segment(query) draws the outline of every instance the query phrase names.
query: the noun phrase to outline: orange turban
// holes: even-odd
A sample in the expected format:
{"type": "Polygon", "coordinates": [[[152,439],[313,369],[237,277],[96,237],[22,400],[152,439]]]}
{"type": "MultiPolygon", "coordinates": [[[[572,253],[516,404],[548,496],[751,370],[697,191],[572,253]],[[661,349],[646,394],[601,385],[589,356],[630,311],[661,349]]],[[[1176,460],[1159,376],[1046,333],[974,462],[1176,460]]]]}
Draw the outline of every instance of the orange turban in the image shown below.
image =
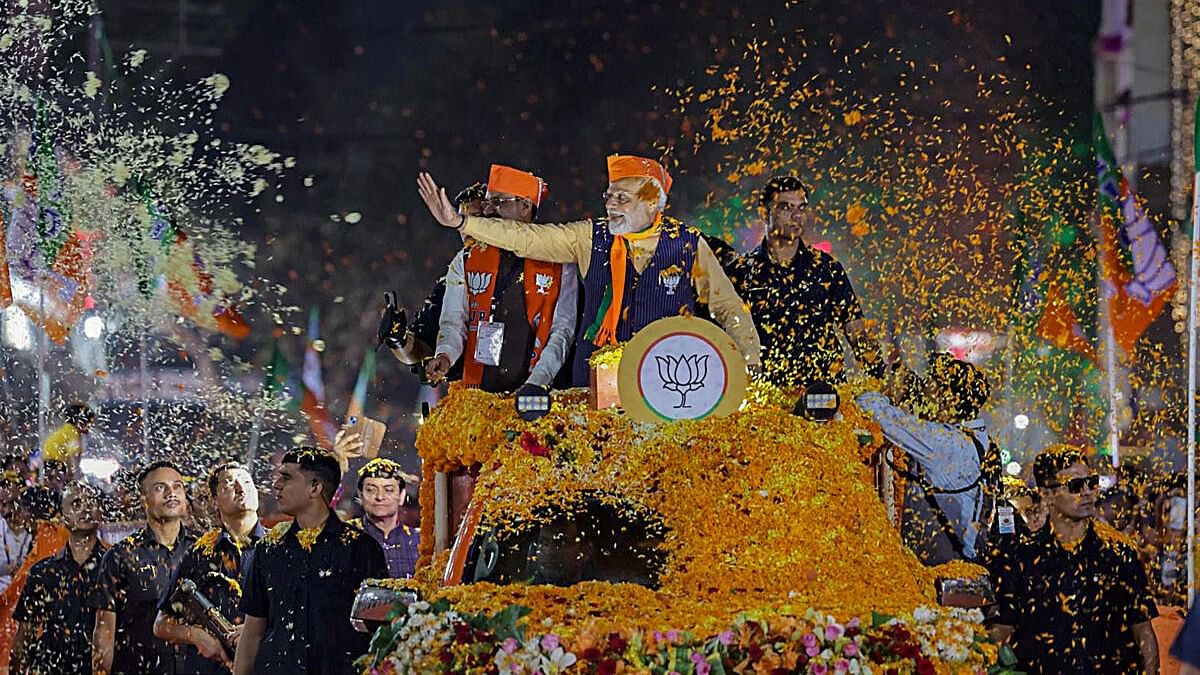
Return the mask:
{"type": "Polygon", "coordinates": [[[629,177],[646,177],[656,179],[665,194],[669,193],[672,182],[671,176],[659,162],[651,159],[628,155],[612,155],[607,158],[608,176],[610,183],[629,177]]]}
{"type": "Polygon", "coordinates": [[[490,171],[487,187],[490,192],[500,192],[528,199],[536,207],[540,207],[548,191],[546,184],[541,178],[530,173],[502,165],[492,164],[490,171]]]}

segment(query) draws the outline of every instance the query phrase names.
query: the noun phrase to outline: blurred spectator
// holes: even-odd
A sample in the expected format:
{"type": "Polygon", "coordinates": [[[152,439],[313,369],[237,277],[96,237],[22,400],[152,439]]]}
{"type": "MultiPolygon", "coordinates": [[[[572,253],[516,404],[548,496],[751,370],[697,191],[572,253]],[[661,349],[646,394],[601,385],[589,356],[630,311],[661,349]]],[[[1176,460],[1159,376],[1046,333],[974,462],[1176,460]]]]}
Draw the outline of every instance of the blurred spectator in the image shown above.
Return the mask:
{"type": "Polygon", "coordinates": [[[32,566],[37,562],[53,555],[65,545],[68,537],[65,529],[48,521],[59,507],[59,494],[43,487],[32,487],[26,489],[21,495],[15,507],[4,513],[8,524],[8,534],[3,538],[5,561],[10,563],[8,584],[0,596],[0,673],[8,673],[11,649],[17,628],[14,612],[32,566]]]}
{"type": "Polygon", "coordinates": [[[75,477],[71,473],[70,467],[63,462],[56,460],[48,460],[43,463],[41,471],[41,484],[51,489],[61,493],[67,484],[75,477]]]}
{"type": "Polygon", "coordinates": [[[42,451],[42,461],[59,461],[71,467],[72,475],[79,475],[79,465],[83,454],[86,450],[88,435],[95,418],[94,413],[83,403],[72,403],[63,410],[64,423],[52,432],[45,440],[42,451]]]}
{"type": "Polygon", "coordinates": [[[62,492],[62,520],[68,534],[68,542],[58,553],[33,565],[14,613],[14,619],[19,622],[12,650],[12,672],[91,674],[91,636],[95,613],[86,604],[87,597],[96,583],[104,548],[98,539],[100,495],[94,487],[81,483],[71,483],[62,492]]]}

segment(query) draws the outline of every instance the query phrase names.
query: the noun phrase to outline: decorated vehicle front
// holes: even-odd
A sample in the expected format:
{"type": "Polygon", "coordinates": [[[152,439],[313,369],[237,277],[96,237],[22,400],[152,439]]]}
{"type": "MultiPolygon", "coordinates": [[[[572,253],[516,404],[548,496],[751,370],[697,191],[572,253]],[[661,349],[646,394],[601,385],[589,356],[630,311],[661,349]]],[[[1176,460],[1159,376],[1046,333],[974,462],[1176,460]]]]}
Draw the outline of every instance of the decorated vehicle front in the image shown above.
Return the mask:
{"type": "Polygon", "coordinates": [[[939,607],[935,584],[939,578],[979,576],[981,569],[962,563],[927,569],[904,546],[877,491],[871,462],[883,442],[876,427],[851,404],[853,388],[842,387],[840,413],[825,423],[794,414],[795,399],[767,385],[751,384],[742,403],[727,415],[657,423],[637,420],[616,408],[594,409],[586,391],[560,393],[550,413],[530,423],[516,416],[511,398],[455,387],[422,427],[417,444],[423,460],[421,561],[416,579],[378,582],[379,587],[413,594],[374,635],[371,652],[359,662],[365,672],[771,672],[986,672],[997,663],[997,649],[987,640],[979,611],[939,607]],[[475,471],[474,490],[452,547],[436,552],[438,476],[475,471]]]}

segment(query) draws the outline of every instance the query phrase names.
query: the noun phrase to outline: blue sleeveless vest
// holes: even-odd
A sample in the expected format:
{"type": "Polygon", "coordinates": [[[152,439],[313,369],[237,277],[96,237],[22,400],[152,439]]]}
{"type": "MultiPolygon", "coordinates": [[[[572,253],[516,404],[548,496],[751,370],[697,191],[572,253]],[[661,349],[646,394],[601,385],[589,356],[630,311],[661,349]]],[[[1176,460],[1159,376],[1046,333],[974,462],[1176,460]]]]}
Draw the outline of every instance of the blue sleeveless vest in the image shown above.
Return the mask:
{"type": "MultiPolygon", "coordinates": [[[[652,257],[640,275],[635,271],[631,259],[627,261],[623,308],[617,331],[617,341],[626,342],[637,332],[655,320],[680,315],[685,308],[689,314],[695,310],[696,293],[691,274],[696,258],[700,232],[675,219],[664,216],[661,233],[652,257]]],[[[597,347],[584,335],[595,322],[606,290],[611,283],[610,252],[614,238],[605,219],[595,219],[593,223],[591,259],[584,282],[584,304],[578,329],[573,367],[573,386],[589,386],[588,360],[597,347]]]]}

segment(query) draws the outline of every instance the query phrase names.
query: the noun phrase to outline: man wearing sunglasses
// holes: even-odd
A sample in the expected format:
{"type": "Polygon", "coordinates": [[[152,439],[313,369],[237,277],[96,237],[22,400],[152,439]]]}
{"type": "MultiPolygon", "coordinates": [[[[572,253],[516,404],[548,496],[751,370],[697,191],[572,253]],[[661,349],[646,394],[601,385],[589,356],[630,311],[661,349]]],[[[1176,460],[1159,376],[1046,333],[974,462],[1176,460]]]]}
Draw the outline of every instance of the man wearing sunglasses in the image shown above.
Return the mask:
{"type": "Polygon", "coordinates": [[[786,387],[805,386],[815,381],[844,381],[843,366],[845,355],[840,336],[845,336],[858,363],[873,376],[882,376],[884,364],[880,350],[867,333],[862,309],[844,267],[830,255],[806,244],[804,236],[811,223],[808,190],[796,176],[785,175],[772,178],[761,191],[760,204],[765,213],[766,233],[760,246],[729,265],[727,271],[739,294],[749,305],[762,343],[763,374],[772,383],[786,387]]]}
{"type": "Polygon", "coordinates": [[[1150,619],[1157,613],[1143,567],[1134,548],[1125,537],[1095,517],[1100,478],[1092,471],[1082,450],[1071,446],[1055,446],[1039,454],[1033,466],[1034,478],[1048,512],[1048,525],[1027,536],[1008,552],[996,571],[998,614],[992,633],[999,642],[1010,642],[1020,662],[1018,669],[1031,675],[1052,674],[1115,673],[1157,675],[1159,666],[1158,646],[1150,619]]]}
{"type": "MultiPolygon", "coordinates": [[[[441,311],[435,355],[426,366],[426,374],[432,383],[445,379],[452,365],[462,357],[464,384],[493,392],[511,392],[525,384],[548,389],[566,360],[573,339],[577,310],[578,286],[576,266],[520,258],[513,254],[482,242],[471,242],[452,262],[446,276],[446,292],[441,311]]],[[[545,181],[530,173],[501,165],[491,165],[483,216],[530,224],[547,193],[545,181]]]]}

